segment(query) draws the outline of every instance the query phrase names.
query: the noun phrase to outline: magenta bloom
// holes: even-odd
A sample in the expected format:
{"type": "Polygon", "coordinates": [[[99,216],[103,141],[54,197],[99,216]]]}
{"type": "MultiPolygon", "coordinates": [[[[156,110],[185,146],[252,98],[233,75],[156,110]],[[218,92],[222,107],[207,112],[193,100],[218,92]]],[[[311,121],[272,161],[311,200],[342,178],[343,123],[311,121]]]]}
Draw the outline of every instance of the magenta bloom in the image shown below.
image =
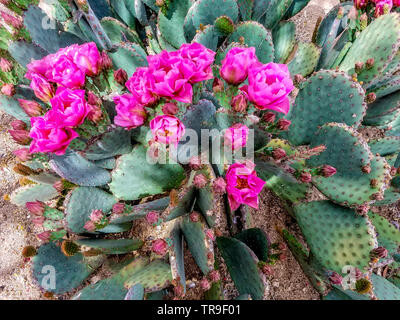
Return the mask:
{"type": "Polygon", "coordinates": [[[55,82],[67,88],[74,89],[80,88],[84,86],[85,82],[85,73],[80,70],[77,65],[72,62],[67,56],[63,55],[53,62],[53,67],[51,75],[49,79],[50,81],[55,82]]]}
{"type": "Polygon", "coordinates": [[[36,96],[40,99],[45,102],[49,102],[52,97],[53,97],[55,92],[54,88],[45,78],[38,74],[32,74],[32,80],[30,86],[33,90],[36,96]]]}
{"type": "Polygon", "coordinates": [[[393,7],[393,1],[391,0],[373,0],[375,3],[375,17],[378,17],[386,13],[389,13],[393,7]]]}
{"type": "Polygon", "coordinates": [[[195,83],[211,79],[213,78],[212,66],[216,53],[203,45],[198,43],[193,43],[191,44],[183,44],[179,50],[179,55],[183,58],[183,62],[185,71],[189,76],[188,80],[191,83],[195,83]]]}
{"type": "Polygon", "coordinates": [[[168,246],[167,242],[163,239],[157,239],[152,242],[152,250],[155,254],[163,256],[167,253],[168,247],[168,246]]]}
{"type": "Polygon", "coordinates": [[[249,132],[249,128],[242,124],[239,123],[235,124],[226,130],[224,136],[224,144],[228,146],[231,146],[232,150],[236,150],[246,146],[249,132]]]}
{"type": "Polygon", "coordinates": [[[132,77],[125,84],[128,89],[137,100],[141,104],[145,106],[152,106],[158,99],[157,95],[153,94],[150,87],[151,82],[150,77],[151,79],[151,74],[147,67],[138,67],[132,77]]]}
{"type": "Polygon", "coordinates": [[[56,118],[59,116],[50,110],[44,117],[31,118],[31,127],[30,136],[33,140],[30,147],[30,152],[33,153],[41,152],[45,153],[49,152],[58,155],[63,155],[71,142],[71,141],[79,136],[73,129],[62,127],[56,118]]]}
{"type": "Polygon", "coordinates": [[[228,51],[226,57],[222,61],[221,69],[220,74],[223,79],[230,84],[237,85],[245,81],[248,76],[248,71],[251,66],[255,64],[259,64],[258,60],[256,56],[254,47],[247,48],[239,47],[235,47],[228,51]]]}
{"type": "Polygon", "coordinates": [[[154,138],[156,142],[159,142],[165,144],[172,144],[176,146],[181,138],[183,137],[185,131],[185,127],[177,117],[168,115],[161,115],[153,119],[150,123],[150,128],[152,132],[154,138]]]}
{"type": "Polygon", "coordinates": [[[254,103],[256,107],[262,110],[268,109],[273,110],[287,114],[290,108],[289,95],[294,88],[287,65],[272,63],[268,63],[268,64],[251,67],[249,70],[248,85],[239,88],[247,94],[249,100],[254,103]]]}
{"type": "Polygon", "coordinates": [[[72,51],[73,61],[78,67],[82,71],[89,76],[93,76],[97,75],[100,71],[101,64],[102,60],[101,55],[98,50],[96,45],[93,41],[89,43],[86,43],[77,47],[76,49],[72,51]]]}
{"type": "Polygon", "coordinates": [[[81,125],[85,120],[91,109],[85,99],[85,90],[73,90],[65,88],[59,87],[57,90],[56,95],[51,100],[52,109],[57,113],[61,122],[63,126],[68,127],[75,127],[81,125]]]}
{"type": "Polygon", "coordinates": [[[153,224],[157,222],[159,218],[158,212],[156,211],[152,211],[148,212],[146,216],[146,220],[149,224],[153,224]]]}
{"type": "Polygon", "coordinates": [[[162,51],[159,55],[153,55],[148,57],[149,71],[151,74],[151,91],[159,96],[176,100],[185,103],[191,103],[192,101],[193,92],[191,84],[190,85],[189,80],[193,75],[191,70],[187,69],[183,61],[178,52],[172,52],[162,51]]]}
{"type": "Polygon", "coordinates": [[[356,8],[358,9],[362,9],[366,7],[369,1],[370,0],[355,0],[353,1],[356,8]]]}
{"type": "Polygon", "coordinates": [[[254,170],[255,164],[249,161],[243,163],[236,163],[231,165],[228,170],[226,174],[227,187],[228,199],[232,210],[235,210],[239,208],[240,204],[244,204],[248,205],[253,208],[258,209],[258,195],[264,187],[265,183],[262,179],[258,178],[256,173],[254,170]]]}
{"type": "Polygon", "coordinates": [[[129,128],[127,129],[132,129],[143,125],[147,118],[147,114],[144,108],[132,95],[128,94],[123,95],[114,97],[114,101],[116,104],[116,108],[117,114],[114,119],[114,123],[119,126],[129,128]]]}
{"type": "Polygon", "coordinates": [[[395,7],[399,7],[400,5],[400,0],[393,0],[393,4],[395,7]]]}

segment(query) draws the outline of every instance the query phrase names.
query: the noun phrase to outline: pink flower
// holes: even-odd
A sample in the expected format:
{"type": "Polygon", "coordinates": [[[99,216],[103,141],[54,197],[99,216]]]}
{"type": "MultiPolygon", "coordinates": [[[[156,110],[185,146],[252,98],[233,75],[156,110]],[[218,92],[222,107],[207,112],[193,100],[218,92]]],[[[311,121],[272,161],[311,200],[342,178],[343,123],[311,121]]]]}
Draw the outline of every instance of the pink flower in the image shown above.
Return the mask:
{"type": "Polygon", "coordinates": [[[216,53],[203,45],[198,43],[194,43],[190,44],[183,44],[179,50],[180,55],[183,59],[184,68],[190,75],[188,79],[190,83],[195,83],[211,79],[213,78],[212,66],[216,53]]]}
{"type": "Polygon", "coordinates": [[[241,204],[246,204],[253,208],[258,209],[258,195],[264,187],[265,182],[259,178],[254,170],[255,164],[250,161],[243,163],[236,163],[231,165],[228,170],[226,174],[227,187],[228,199],[232,210],[237,210],[241,204]]]}
{"type": "Polygon", "coordinates": [[[13,151],[14,155],[18,158],[18,160],[22,162],[31,160],[31,158],[32,158],[30,154],[29,149],[25,148],[20,148],[22,149],[15,150],[13,151]]]}
{"type": "Polygon", "coordinates": [[[224,144],[228,146],[231,146],[232,150],[236,150],[246,146],[249,132],[249,128],[242,124],[239,123],[235,124],[226,130],[224,136],[224,144]]]}
{"type": "Polygon", "coordinates": [[[164,256],[166,254],[168,247],[168,246],[167,242],[163,239],[157,239],[152,242],[152,251],[158,255],[164,256]]]}
{"type": "Polygon", "coordinates": [[[220,74],[223,79],[230,84],[237,85],[245,81],[248,76],[248,71],[250,67],[254,64],[259,64],[258,60],[256,56],[254,47],[247,48],[241,47],[234,47],[228,52],[226,56],[222,61],[221,69],[220,74]]]}
{"type": "Polygon", "coordinates": [[[392,0],[373,0],[375,3],[375,17],[378,17],[384,14],[386,14],[390,12],[393,6],[393,4],[392,0]]]}
{"type": "Polygon", "coordinates": [[[34,101],[19,99],[18,100],[20,106],[25,112],[28,116],[32,117],[36,117],[41,115],[42,113],[42,106],[38,103],[34,101]]]}
{"type": "Polygon", "coordinates": [[[191,84],[189,83],[189,79],[193,76],[192,72],[185,67],[182,59],[177,52],[172,52],[162,51],[159,55],[153,55],[148,57],[149,69],[150,75],[151,91],[159,96],[176,100],[185,103],[191,103],[192,101],[193,92],[191,84]]]}
{"type": "Polygon", "coordinates": [[[114,119],[114,123],[119,126],[124,127],[130,129],[138,127],[144,124],[147,118],[147,114],[144,108],[132,95],[128,94],[123,95],[114,97],[114,101],[116,104],[116,108],[117,114],[114,119]]]}
{"type": "Polygon", "coordinates": [[[172,144],[176,146],[181,138],[183,137],[185,131],[185,127],[177,117],[168,115],[162,115],[154,118],[150,123],[150,128],[152,132],[154,138],[156,142],[159,142],[165,144],[172,144]]]}
{"type": "Polygon", "coordinates": [[[151,90],[150,86],[151,82],[150,77],[151,79],[151,74],[147,67],[139,67],[132,76],[125,84],[128,89],[137,100],[141,104],[145,106],[152,106],[157,102],[158,98],[151,90]]]}
{"type": "Polygon", "coordinates": [[[149,224],[153,224],[157,222],[159,217],[158,212],[154,211],[149,211],[151,212],[148,212],[146,216],[146,220],[149,224]]]}
{"type": "Polygon", "coordinates": [[[86,222],[84,226],[84,230],[85,229],[90,232],[94,232],[96,229],[96,227],[93,221],[90,220],[86,222]]]}
{"type": "Polygon", "coordinates": [[[225,180],[221,177],[218,177],[213,183],[213,191],[218,194],[222,194],[226,192],[226,184],[225,180]]]}
{"type": "Polygon", "coordinates": [[[100,223],[103,217],[104,217],[104,212],[103,214],[102,210],[93,210],[89,217],[92,222],[96,224],[100,223]]]}
{"type": "Polygon", "coordinates": [[[73,129],[69,128],[65,128],[60,125],[57,119],[56,120],[54,114],[51,109],[44,117],[31,118],[31,127],[30,136],[33,140],[30,147],[30,152],[32,153],[41,152],[45,153],[49,152],[54,153],[57,155],[63,155],[71,142],[71,141],[79,136],[73,129]]]}
{"type": "Polygon", "coordinates": [[[53,64],[52,72],[48,80],[59,84],[67,88],[74,89],[80,88],[84,86],[85,82],[85,73],[65,55],[60,55],[57,60],[53,61],[52,66],[53,64]]]}
{"type": "Polygon", "coordinates": [[[241,87],[241,90],[246,93],[250,101],[254,103],[256,107],[262,110],[268,109],[273,110],[287,114],[290,108],[290,104],[288,96],[294,88],[287,65],[273,63],[269,63],[264,65],[254,66],[249,69],[248,85],[241,87]]]}
{"type": "Polygon", "coordinates": [[[72,53],[73,61],[78,67],[82,71],[89,76],[93,76],[97,75],[100,71],[102,61],[103,61],[95,43],[91,41],[90,43],[86,43],[77,47],[72,53]]]}
{"type": "Polygon", "coordinates": [[[52,110],[58,115],[63,126],[70,127],[75,127],[80,125],[84,123],[85,119],[88,115],[91,110],[88,104],[85,99],[85,90],[73,90],[65,88],[59,87],[57,90],[56,95],[50,101],[52,106],[52,110]]]}
{"type": "Polygon", "coordinates": [[[400,7],[400,0],[393,0],[393,5],[396,7],[400,7]]]}
{"type": "Polygon", "coordinates": [[[42,76],[38,74],[33,74],[31,75],[32,79],[30,86],[34,91],[35,95],[40,99],[45,102],[49,102],[52,97],[54,96],[55,92],[55,91],[52,85],[42,76]]]}

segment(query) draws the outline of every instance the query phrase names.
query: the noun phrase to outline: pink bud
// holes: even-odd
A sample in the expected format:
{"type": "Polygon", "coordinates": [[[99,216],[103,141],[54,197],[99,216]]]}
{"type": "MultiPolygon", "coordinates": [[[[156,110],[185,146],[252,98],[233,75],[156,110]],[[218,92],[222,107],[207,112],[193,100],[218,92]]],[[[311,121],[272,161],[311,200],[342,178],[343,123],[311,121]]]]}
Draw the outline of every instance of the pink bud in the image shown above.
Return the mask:
{"type": "Polygon", "coordinates": [[[193,182],[196,188],[200,189],[205,187],[207,185],[208,181],[206,177],[202,174],[199,174],[194,177],[194,181],[193,182]]]}
{"type": "Polygon", "coordinates": [[[286,153],[285,150],[281,149],[282,148],[279,148],[275,149],[272,153],[272,157],[273,155],[274,160],[280,160],[286,157],[286,153]]]}
{"type": "Polygon", "coordinates": [[[303,81],[304,83],[304,77],[300,74],[296,74],[294,77],[294,84],[295,86],[299,86],[303,81]]]}
{"type": "Polygon", "coordinates": [[[370,164],[368,164],[366,165],[361,168],[363,173],[369,174],[371,172],[371,168],[370,164]]]}
{"type": "Polygon", "coordinates": [[[37,234],[37,238],[43,241],[48,241],[50,239],[51,235],[51,231],[47,231],[37,234]]]}
{"type": "Polygon", "coordinates": [[[206,236],[210,239],[210,240],[215,241],[216,237],[215,239],[215,235],[213,231],[214,230],[208,229],[205,231],[206,236]]]}
{"type": "Polygon", "coordinates": [[[15,130],[25,130],[27,127],[26,123],[20,120],[13,120],[11,123],[11,127],[15,130]]]}
{"type": "Polygon", "coordinates": [[[200,220],[200,214],[197,212],[195,211],[190,214],[190,219],[191,221],[196,223],[197,222],[200,220]]]}
{"type": "Polygon", "coordinates": [[[31,156],[28,148],[22,148],[13,151],[14,155],[18,158],[18,160],[22,162],[31,160],[32,157],[31,156]]]}
{"type": "Polygon", "coordinates": [[[264,264],[261,269],[263,273],[264,274],[268,276],[271,276],[273,273],[273,271],[270,265],[266,264],[264,264]]]}
{"type": "Polygon", "coordinates": [[[366,98],[366,102],[369,104],[370,104],[376,101],[377,97],[375,93],[372,92],[368,94],[366,98]]]}
{"type": "Polygon", "coordinates": [[[42,216],[36,216],[32,218],[32,222],[37,226],[42,226],[45,220],[46,219],[42,216]]]}
{"type": "Polygon", "coordinates": [[[7,131],[9,132],[15,142],[21,145],[29,145],[31,140],[31,139],[29,136],[29,132],[25,130],[11,130],[7,131]]]}
{"type": "Polygon", "coordinates": [[[158,255],[163,256],[166,254],[168,247],[168,246],[167,242],[163,239],[157,239],[152,242],[152,251],[158,255]]]}
{"type": "Polygon", "coordinates": [[[216,282],[219,281],[221,277],[220,278],[220,274],[218,270],[214,270],[209,273],[209,277],[212,282],[216,282]]]}
{"type": "Polygon", "coordinates": [[[333,167],[328,165],[324,165],[322,168],[322,176],[326,177],[330,177],[336,174],[337,170],[333,167]]]}
{"type": "Polygon", "coordinates": [[[30,212],[30,213],[40,216],[38,215],[43,215],[43,214],[45,210],[45,206],[46,206],[43,202],[39,201],[34,201],[36,202],[28,202],[26,203],[26,207],[30,212]]]}
{"type": "Polygon", "coordinates": [[[128,76],[126,71],[122,69],[117,69],[119,70],[114,71],[114,77],[115,81],[123,86],[124,86],[128,79],[128,76]]]}
{"type": "Polygon", "coordinates": [[[105,70],[113,68],[113,63],[111,59],[105,51],[104,50],[101,54],[101,67],[104,71],[105,70]]]}
{"type": "Polygon", "coordinates": [[[88,92],[88,97],[87,102],[91,105],[101,106],[102,105],[102,101],[101,98],[100,98],[91,91],[88,92]]]}
{"type": "Polygon", "coordinates": [[[53,186],[60,194],[64,189],[64,185],[62,181],[63,180],[58,180],[60,181],[55,182],[53,185],[53,186]]]}
{"type": "Polygon", "coordinates": [[[201,161],[201,157],[199,156],[196,156],[192,157],[189,161],[189,165],[192,170],[200,170],[202,166],[201,161]]]}
{"type": "Polygon", "coordinates": [[[102,210],[93,210],[89,217],[92,222],[96,224],[100,223],[104,216],[104,214],[102,210]]]}
{"type": "Polygon", "coordinates": [[[7,96],[8,96],[12,97],[11,96],[15,95],[15,86],[12,84],[4,84],[1,89],[1,93],[7,96]]]}
{"type": "Polygon", "coordinates": [[[93,221],[90,220],[86,222],[84,226],[84,230],[85,229],[90,232],[94,232],[96,229],[96,227],[93,221]]]}
{"type": "Polygon", "coordinates": [[[0,58],[0,67],[1,71],[6,72],[10,72],[12,70],[12,66],[11,62],[4,58],[0,58]]]}
{"type": "Polygon", "coordinates": [[[371,251],[371,257],[379,259],[382,259],[387,257],[388,253],[387,249],[383,247],[377,247],[371,251]]]}
{"type": "Polygon", "coordinates": [[[1,13],[1,17],[2,17],[5,23],[15,28],[15,29],[19,29],[23,27],[23,23],[21,18],[16,16],[13,16],[3,11],[1,13]]]}
{"type": "Polygon", "coordinates": [[[276,117],[275,113],[271,112],[266,112],[263,116],[263,120],[268,123],[274,123],[276,118],[276,117]]]}
{"type": "Polygon", "coordinates": [[[222,92],[224,90],[224,86],[223,81],[218,78],[214,78],[213,85],[213,92],[215,93],[222,92]]]}
{"type": "Polygon", "coordinates": [[[125,210],[125,204],[123,203],[117,203],[113,205],[112,209],[112,213],[115,214],[123,214],[125,210]]]}
{"type": "Polygon", "coordinates": [[[224,194],[226,191],[226,182],[223,177],[218,177],[220,178],[215,179],[213,183],[213,191],[218,194],[224,194]]]}
{"type": "Polygon", "coordinates": [[[163,105],[162,110],[164,114],[169,115],[175,115],[179,110],[178,106],[176,104],[172,103],[167,103],[163,105]]]}
{"type": "Polygon", "coordinates": [[[210,289],[211,287],[210,283],[209,282],[206,278],[204,278],[199,282],[201,289],[202,289],[206,291],[210,289]]]}
{"type": "Polygon", "coordinates": [[[99,105],[94,105],[90,104],[88,105],[89,109],[89,112],[87,116],[89,120],[96,123],[98,122],[102,119],[103,113],[101,107],[97,106],[99,105]]]}
{"type": "Polygon", "coordinates": [[[34,101],[19,99],[18,100],[19,104],[28,116],[33,117],[37,117],[41,115],[43,111],[42,106],[38,103],[34,101]]]}
{"type": "Polygon", "coordinates": [[[244,95],[242,94],[238,94],[232,98],[231,103],[230,102],[232,109],[236,112],[241,113],[245,113],[247,109],[248,106],[247,101],[244,95]]]}
{"type": "Polygon", "coordinates": [[[339,274],[335,272],[331,272],[331,274],[329,276],[329,280],[332,284],[337,285],[341,285],[342,283],[343,278],[339,274]]]}
{"type": "Polygon", "coordinates": [[[310,183],[312,180],[312,175],[308,172],[302,172],[300,176],[300,181],[302,181],[304,183],[310,183]]]}
{"type": "Polygon", "coordinates": [[[278,129],[282,131],[286,131],[289,130],[290,124],[291,126],[291,121],[289,120],[284,119],[280,119],[279,121],[278,119],[277,125],[278,129]]]}
{"type": "Polygon", "coordinates": [[[374,58],[371,58],[367,60],[366,63],[366,68],[369,69],[373,68],[374,64],[375,64],[375,62],[374,58]]]}
{"type": "Polygon", "coordinates": [[[146,220],[149,224],[153,224],[157,222],[159,218],[159,216],[158,212],[154,211],[149,211],[151,212],[148,212],[146,216],[146,220]]]}
{"type": "Polygon", "coordinates": [[[369,205],[361,205],[356,208],[356,212],[360,215],[362,216],[366,216],[368,213],[370,208],[369,205]]]}

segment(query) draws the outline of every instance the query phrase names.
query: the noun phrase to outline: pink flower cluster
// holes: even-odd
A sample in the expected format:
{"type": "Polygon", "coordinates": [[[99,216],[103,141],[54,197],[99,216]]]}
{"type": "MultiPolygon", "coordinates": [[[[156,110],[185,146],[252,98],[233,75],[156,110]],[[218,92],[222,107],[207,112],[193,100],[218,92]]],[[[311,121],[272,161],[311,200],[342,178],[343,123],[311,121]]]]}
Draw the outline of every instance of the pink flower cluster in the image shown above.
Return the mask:
{"type": "Polygon", "coordinates": [[[273,63],[263,64],[259,62],[256,56],[254,47],[247,48],[241,47],[235,47],[228,52],[222,63],[220,74],[223,79],[230,84],[235,85],[239,85],[248,79],[248,85],[244,85],[240,89],[246,96],[248,100],[252,102],[257,108],[263,110],[268,109],[273,110],[287,114],[290,108],[289,95],[294,88],[287,65],[273,63]]]}
{"type": "Polygon", "coordinates": [[[393,7],[400,7],[400,0],[354,0],[354,6],[358,9],[363,9],[367,7],[368,3],[372,2],[373,3],[375,4],[375,17],[378,17],[386,13],[389,13],[393,7]]]}
{"type": "Polygon", "coordinates": [[[71,141],[79,136],[72,128],[83,124],[87,117],[94,121],[99,119],[101,111],[91,93],[89,93],[89,97],[93,104],[89,104],[85,99],[86,91],[81,89],[85,84],[86,76],[96,76],[100,71],[102,58],[94,42],[81,45],[74,45],[61,49],[57,53],[49,55],[40,60],[33,61],[27,66],[28,70],[26,77],[31,80],[31,87],[39,99],[51,105],[51,109],[42,117],[38,116],[41,111],[40,107],[34,110],[24,101],[20,102],[31,115],[36,117],[31,117],[31,127],[30,136],[32,140],[30,148],[30,153],[43,152],[49,152],[58,155],[64,154],[71,141]]]}
{"type": "Polygon", "coordinates": [[[115,124],[130,129],[138,127],[144,124],[147,118],[147,114],[145,108],[154,107],[162,98],[167,102],[168,108],[163,108],[168,114],[155,117],[150,123],[150,127],[152,131],[155,141],[165,144],[172,144],[176,145],[183,135],[185,130],[183,125],[178,118],[172,115],[177,112],[177,107],[169,102],[173,100],[185,103],[192,103],[193,91],[192,85],[213,78],[212,67],[216,53],[197,43],[191,44],[183,44],[179,50],[172,52],[163,51],[159,54],[148,57],[148,67],[141,67],[137,69],[130,79],[126,82],[126,86],[131,93],[115,97],[117,115],[114,119],[115,124]]]}

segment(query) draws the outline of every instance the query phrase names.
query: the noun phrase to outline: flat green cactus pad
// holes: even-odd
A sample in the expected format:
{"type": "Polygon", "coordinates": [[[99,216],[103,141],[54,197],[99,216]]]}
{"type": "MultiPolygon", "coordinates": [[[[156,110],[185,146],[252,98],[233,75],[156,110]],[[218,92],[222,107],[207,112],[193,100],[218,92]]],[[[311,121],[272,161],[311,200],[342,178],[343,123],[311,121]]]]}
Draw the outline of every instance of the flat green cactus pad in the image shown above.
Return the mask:
{"type": "Polygon", "coordinates": [[[93,210],[102,210],[106,214],[111,211],[112,207],[117,201],[112,195],[100,189],[92,187],[79,187],[70,192],[66,198],[64,205],[66,209],[66,220],[67,226],[73,233],[83,233],[87,232],[84,226],[93,210]]]}
{"type": "Polygon", "coordinates": [[[19,206],[25,206],[26,202],[31,202],[40,201],[45,202],[55,198],[59,195],[58,191],[51,185],[47,184],[35,184],[21,187],[15,190],[11,195],[11,202],[19,206]]]}
{"type": "Polygon", "coordinates": [[[57,294],[62,294],[71,291],[80,285],[101,263],[103,258],[99,256],[95,259],[91,258],[92,262],[89,262],[82,254],[78,253],[71,257],[66,257],[61,251],[60,247],[53,243],[48,243],[39,247],[37,255],[33,259],[33,276],[40,287],[46,291],[53,292],[57,294]]]}
{"type": "Polygon", "coordinates": [[[395,121],[398,120],[398,116],[400,111],[400,91],[391,94],[378,99],[373,103],[368,106],[367,113],[363,121],[365,125],[379,126],[394,127],[395,121]]]}
{"type": "Polygon", "coordinates": [[[254,300],[262,300],[264,295],[264,281],[263,276],[258,269],[258,260],[254,253],[242,242],[233,238],[219,237],[217,240],[217,244],[230,274],[234,282],[236,287],[241,295],[249,293],[254,300]]]}
{"type": "Polygon", "coordinates": [[[390,155],[399,151],[400,149],[400,137],[386,137],[377,140],[373,140],[368,143],[373,154],[378,154],[381,156],[385,156],[390,155]]]}
{"type": "Polygon", "coordinates": [[[115,52],[109,54],[111,59],[112,59],[115,69],[119,69],[120,68],[124,69],[127,73],[130,78],[135,71],[137,67],[142,67],[147,66],[147,57],[146,53],[139,45],[135,43],[125,42],[121,42],[117,47],[115,52]]]}
{"type": "Polygon", "coordinates": [[[255,228],[251,228],[253,229],[248,229],[236,235],[235,238],[239,239],[249,247],[256,255],[260,261],[266,262],[268,259],[269,245],[269,241],[266,234],[261,229],[255,228]]]}
{"type": "Polygon", "coordinates": [[[311,43],[307,43],[299,42],[295,53],[293,59],[289,62],[287,62],[289,70],[292,76],[297,75],[295,74],[300,74],[305,77],[311,74],[314,70],[317,64],[319,55],[319,51],[315,44],[311,43]]]}
{"type": "Polygon", "coordinates": [[[217,51],[219,39],[220,39],[220,36],[216,30],[215,26],[211,25],[207,25],[201,31],[197,32],[194,38],[193,37],[193,42],[199,43],[210,49],[214,51],[217,51]]]}
{"type": "Polygon", "coordinates": [[[291,110],[287,117],[292,123],[288,135],[289,141],[296,145],[309,144],[320,126],[328,122],[333,122],[344,123],[350,126],[359,126],[366,111],[366,105],[364,102],[365,95],[363,90],[359,84],[354,82],[349,76],[343,73],[329,70],[323,70],[310,77],[301,89],[291,110]]]}
{"type": "Polygon", "coordinates": [[[280,22],[277,27],[273,31],[272,36],[275,49],[275,61],[281,63],[285,63],[285,62],[294,48],[295,44],[295,36],[296,28],[294,22],[280,22]]]}
{"type": "Polygon", "coordinates": [[[312,167],[318,167],[324,165],[331,165],[337,169],[337,173],[333,176],[327,178],[320,176],[313,177],[313,182],[321,192],[333,201],[339,204],[347,206],[355,206],[373,202],[376,193],[382,194],[387,185],[390,178],[390,168],[384,158],[373,156],[366,143],[359,134],[350,127],[342,124],[332,123],[323,126],[313,138],[310,146],[314,147],[322,145],[326,145],[326,151],[319,155],[311,158],[306,163],[312,167]],[[362,171],[366,165],[370,165],[371,171],[369,174],[362,171]]]}
{"type": "Polygon", "coordinates": [[[143,246],[143,241],[136,239],[82,239],[75,241],[78,245],[100,250],[104,254],[123,254],[131,252],[139,249],[143,246]]]}
{"type": "Polygon", "coordinates": [[[370,85],[373,81],[377,81],[383,72],[390,63],[397,53],[400,45],[400,13],[392,13],[390,14],[382,15],[371,23],[357,38],[344,59],[340,66],[340,69],[351,74],[355,74],[355,65],[358,61],[364,63],[369,59],[373,58],[375,62],[373,67],[369,69],[364,68],[362,72],[358,74],[358,80],[363,81],[366,86],[370,85]]]}
{"type": "Polygon", "coordinates": [[[379,300],[400,300],[400,288],[397,287],[392,283],[384,278],[373,273],[371,276],[371,278],[373,285],[373,291],[376,296],[379,300]]]}
{"type": "Polygon", "coordinates": [[[317,260],[325,269],[334,271],[341,274],[343,267],[349,265],[356,267],[362,270],[367,268],[370,260],[370,251],[378,246],[374,230],[369,223],[368,219],[357,214],[353,210],[336,205],[329,201],[314,201],[316,202],[305,203],[297,205],[294,209],[298,222],[313,255],[317,260]]]}
{"type": "Polygon", "coordinates": [[[177,187],[181,184],[185,177],[185,173],[182,167],[178,164],[152,164],[147,161],[146,154],[146,149],[142,146],[136,146],[131,153],[123,155],[118,159],[116,168],[112,173],[112,181],[109,185],[110,189],[117,198],[125,200],[136,200],[147,196],[159,194],[177,187]]]}
{"type": "Polygon", "coordinates": [[[391,253],[397,253],[397,250],[400,245],[400,231],[391,223],[385,218],[375,213],[370,212],[368,216],[375,228],[378,235],[378,239],[379,245],[384,247],[391,253]]]}

